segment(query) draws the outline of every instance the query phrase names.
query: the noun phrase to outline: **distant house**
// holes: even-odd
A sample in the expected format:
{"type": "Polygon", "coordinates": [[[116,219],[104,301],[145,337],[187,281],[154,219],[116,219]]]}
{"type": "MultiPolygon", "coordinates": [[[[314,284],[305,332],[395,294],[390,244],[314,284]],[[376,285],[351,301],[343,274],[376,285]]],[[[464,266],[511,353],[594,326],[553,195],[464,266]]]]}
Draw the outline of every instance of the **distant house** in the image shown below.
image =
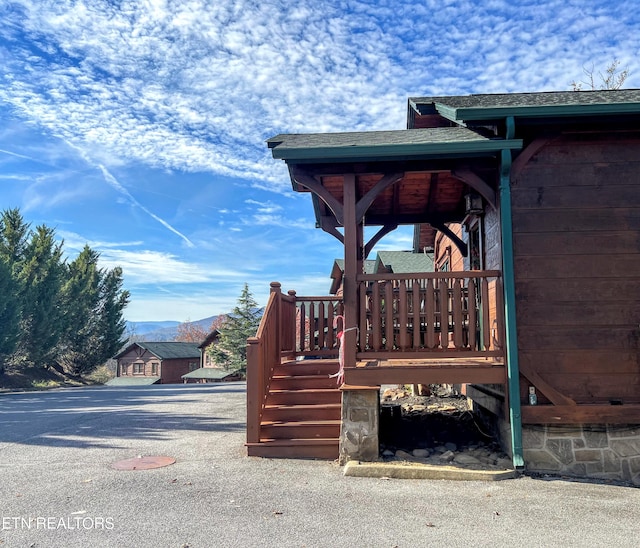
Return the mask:
{"type": "Polygon", "coordinates": [[[184,342],[134,342],[114,357],[117,361],[117,376],[108,383],[112,385],[137,384],[164,384],[181,383],[183,375],[199,368],[201,356],[200,350],[197,344],[184,342]]]}
{"type": "Polygon", "coordinates": [[[187,373],[182,375],[182,381],[186,383],[192,382],[201,383],[238,380],[242,377],[237,371],[230,371],[220,368],[206,351],[208,347],[217,342],[219,337],[219,331],[215,328],[198,347],[200,354],[200,367],[187,373]]]}
{"type": "MultiPolygon", "coordinates": [[[[378,251],[375,260],[363,260],[363,266],[364,274],[373,274],[392,273],[401,274],[415,272],[434,272],[434,266],[433,253],[405,251],[378,251]]],[[[335,259],[330,276],[331,280],[330,294],[342,296],[342,285],[344,273],[344,259],[335,259]]]]}
{"type": "Polygon", "coordinates": [[[200,368],[211,368],[216,367],[215,361],[213,362],[212,358],[206,351],[208,347],[217,342],[220,334],[218,330],[215,329],[210,332],[202,343],[198,345],[200,352],[201,357],[200,362],[200,368]]]}

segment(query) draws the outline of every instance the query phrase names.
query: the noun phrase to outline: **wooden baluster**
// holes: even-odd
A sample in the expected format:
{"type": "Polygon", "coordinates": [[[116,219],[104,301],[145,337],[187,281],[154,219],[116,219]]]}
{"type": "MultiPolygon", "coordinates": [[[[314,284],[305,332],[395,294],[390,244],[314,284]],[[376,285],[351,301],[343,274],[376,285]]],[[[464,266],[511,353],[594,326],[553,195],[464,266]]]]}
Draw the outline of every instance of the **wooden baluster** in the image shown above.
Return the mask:
{"type": "Polygon", "coordinates": [[[300,302],[300,315],[299,322],[300,320],[299,335],[299,347],[301,352],[303,352],[307,349],[305,341],[306,337],[306,307],[304,302],[300,302]]]}
{"type": "Polygon", "coordinates": [[[483,328],[483,350],[487,351],[490,349],[491,341],[491,329],[490,320],[489,303],[488,278],[482,278],[481,285],[481,311],[483,322],[482,324],[483,328]]]}
{"type": "Polygon", "coordinates": [[[372,313],[373,349],[378,352],[382,346],[382,339],[381,326],[382,322],[381,303],[381,294],[382,284],[375,282],[371,282],[373,303],[372,301],[372,313]]]}
{"type": "Polygon", "coordinates": [[[384,288],[385,286],[385,343],[384,348],[388,351],[392,351],[394,346],[394,305],[393,286],[391,281],[385,281],[384,288]]]}
{"type": "Polygon", "coordinates": [[[318,348],[322,350],[325,346],[325,336],[326,322],[324,308],[324,302],[319,300],[318,305],[318,348]]]}
{"type": "Polygon", "coordinates": [[[496,329],[495,344],[498,349],[503,349],[504,347],[505,324],[504,317],[504,296],[501,278],[496,278],[495,286],[496,298],[496,329]]]}
{"type": "Polygon", "coordinates": [[[477,312],[476,305],[477,301],[476,292],[476,279],[470,278],[468,284],[468,335],[469,347],[472,351],[476,350],[477,326],[477,312]]]}
{"type": "Polygon", "coordinates": [[[446,349],[449,344],[448,336],[449,322],[449,302],[448,279],[439,279],[438,288],[439,286],[440,316],[440,348],[446,349]]]}
{"type": "Polygon", "coordinates": [[[422,326],[421,317],[421,288],[419,280],[415,279],[412,281],[413,285],[412,299],[413,319],[413,349],[418,349],[421,345],[420,336],[421,338],[421,324],[422,326]]]}
{"type": "Polygon", "coordinates": [[[327,309],[327,329],[326,346],[330,349],[334,348],[334,326],[333,328],[334,320],[334,306],[333,302],[329,302],[327,309]]]}
{"type": "Polygon", "coordinates": [[[453,334],[453,341],[456,349],[462,349],[464,345],[463,342],[462,308],[462,293],[460,281],[459,279],[455,279],[452,295],[452,312],[453,334]]]}
{"type": "Polygon", "coordinates": [[[369,326],[368,318],[370,302],[367,296],[367,287],[366,282],[359,282],[359,298],[360,308],[359,333],[356,341],[359,349],[364,350],[368,348],[368,339],[369,331],[368,324],[369,326]]]}
{"type": "Polygon", "coordinates": [[[398,297],[398,324],[399,331],[398,336],[399,342],[399,346],[404,352],[407,348],[408,344],[407,330],[408,320],[408,310],[407,293],[406,280],[399,280],[398,297]]]}
{"type": "Polygon", "coordinates": [[[435,328],[437,319],[436,318],[436,299],[435,288],[432,280],[428,278],[426,285],[426,308],[425,313],[426,335],[426,347],[433,350],[437,345],[436,333],[435,328]]]}

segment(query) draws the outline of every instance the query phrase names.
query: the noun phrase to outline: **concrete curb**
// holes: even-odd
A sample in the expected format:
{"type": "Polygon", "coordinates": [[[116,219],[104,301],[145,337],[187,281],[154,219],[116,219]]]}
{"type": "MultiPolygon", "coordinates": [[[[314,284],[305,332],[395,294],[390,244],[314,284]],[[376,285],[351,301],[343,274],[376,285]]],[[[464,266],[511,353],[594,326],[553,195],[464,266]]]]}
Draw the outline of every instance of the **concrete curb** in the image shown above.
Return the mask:
{"type": "Polygon", "coordinates": [[[434,465],[417,463],[401,462],[388,463],[382,462],[370,462],[348,461],[344,467],[344,476],[404,479],[455,480],[460,481],[494,481],[517,478],[515,470],[477,470],[460,468],[446,465],[434,465]]]}

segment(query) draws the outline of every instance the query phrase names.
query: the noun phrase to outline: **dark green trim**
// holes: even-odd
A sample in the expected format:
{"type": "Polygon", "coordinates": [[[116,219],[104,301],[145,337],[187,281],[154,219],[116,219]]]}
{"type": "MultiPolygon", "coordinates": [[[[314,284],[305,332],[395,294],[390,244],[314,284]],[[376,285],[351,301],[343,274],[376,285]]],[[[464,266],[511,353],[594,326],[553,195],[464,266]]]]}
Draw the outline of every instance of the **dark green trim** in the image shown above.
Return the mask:
{"type": "Polygon", "coordinates": [[[507,107],[493,107],[459,108],[451,107],[441,104],[436,104],[436,110],[443,116],[452,121],[475,121],[504,119],[510,116],[520,118],[564,118],[571,117],[640,114],[640,103],[616,103],[614,104],[558,105],[507,107]]]}
{"type": "Polygon", "coordinates": [[[475,141],[438,143],[423,143],[396,145],[355,146],[335,147],[282,148],[278,146],[272,148],[273,158],[285,160],[289,163],[311,163],[356,162],[374,159],[378,161],[419,158],[424,159],[461,156],[466,155],[481,155],[493,153],[498,153],[502,150],[520,150],[523,146],[523,140],[519,139],[504,140],[496,139],[475,141]]]}
{"type": "MultiPolygon", "coordinates": [[[[502,263],[505,319],[508,394],[512,449],[512,462],[516,469],[524,467],[522,435],[522,423],[519,384],[519,368],[517,338],[517,330],[515,307],[515,280],[513,246],[512,219],[510,184],[510,175],[512,160],[511,150],[502,151],[500,179],[500,214],[502,253],[503,265],[502,263]]],[[[513,128],[513,122],[506,125],[513,128]]]]}

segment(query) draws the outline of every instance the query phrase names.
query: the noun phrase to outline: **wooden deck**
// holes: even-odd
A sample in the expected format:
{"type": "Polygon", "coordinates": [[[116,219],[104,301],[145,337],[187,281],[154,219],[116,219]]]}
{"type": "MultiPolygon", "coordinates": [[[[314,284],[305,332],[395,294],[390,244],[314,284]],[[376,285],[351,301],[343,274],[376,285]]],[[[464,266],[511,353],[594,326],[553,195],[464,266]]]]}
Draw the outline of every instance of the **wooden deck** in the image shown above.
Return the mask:
{"type": "Polygon", "coordinates": [[[345,368],[345,384],[365,386],[387,384],[435,384],[439,383],[458,384],[466,383],[481,384],[502,384],[506,382],[506,369],[503,359],[484,359],[483,358],[452,358],[406,359],[372,360],[360,361],[355,368],[345,368]]]}

